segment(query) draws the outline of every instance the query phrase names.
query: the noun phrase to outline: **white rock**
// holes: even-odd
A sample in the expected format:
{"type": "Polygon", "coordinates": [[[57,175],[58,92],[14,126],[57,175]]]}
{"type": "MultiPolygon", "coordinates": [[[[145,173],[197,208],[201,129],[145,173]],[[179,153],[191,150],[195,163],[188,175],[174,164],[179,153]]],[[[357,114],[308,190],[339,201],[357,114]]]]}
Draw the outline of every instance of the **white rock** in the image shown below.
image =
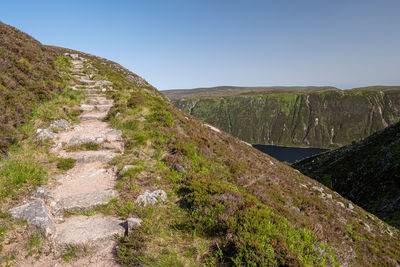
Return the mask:
{"type": "Polygon", "coordinates": [[[166,192],[162,190],[156,190],[152,192],[147,191],[143,194],[139,195],[136,200],[136,203],[143,206],[152,205],[153,205],[160,201],[164,202],[166,200],[167,196],[166,192]]]}
{"type": "Polygon", "coordinates": [[[50,139],[52,139],[56,137],[56,134],[51,131],[48,129],[37,129],[37,133],[36,137],[41,140],[50,139]]]}

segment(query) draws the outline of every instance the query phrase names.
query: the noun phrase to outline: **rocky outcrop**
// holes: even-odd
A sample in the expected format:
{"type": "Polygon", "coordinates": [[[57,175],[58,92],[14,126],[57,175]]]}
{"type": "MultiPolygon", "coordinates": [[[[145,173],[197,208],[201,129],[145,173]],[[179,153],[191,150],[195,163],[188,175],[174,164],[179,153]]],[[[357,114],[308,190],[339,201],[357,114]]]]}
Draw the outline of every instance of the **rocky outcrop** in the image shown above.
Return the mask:
{"type": "Polygon", "coordinates": [[[152,192],[147,191],[144,193],[138,196],[136,200],[136,203],[142,206],[153,205],[154,205],[159,202],[163,202],[166,200],[167,196],[166,192],[162,190],[156,190],[152,192]]]}
{"type": "Polygon", "coordinates": [[[172,102],[175,106],[192,115],[251,144],[270,144],[290,146],[332,148],[339,147],[368,136],[376,131],[400,120],[400,88],[375,87],[377,88],[362,88],[343,91],[331,88],[314,92],[294,90],[284,90],[248,92],[241,94],[230,95],[229,90],[214,97],[212,89],[198,97],[195,92],[190,95],[185,89],[181,94],[178,90],[170,92],[164,90],[164,95],[173,97],[172,102]]]}

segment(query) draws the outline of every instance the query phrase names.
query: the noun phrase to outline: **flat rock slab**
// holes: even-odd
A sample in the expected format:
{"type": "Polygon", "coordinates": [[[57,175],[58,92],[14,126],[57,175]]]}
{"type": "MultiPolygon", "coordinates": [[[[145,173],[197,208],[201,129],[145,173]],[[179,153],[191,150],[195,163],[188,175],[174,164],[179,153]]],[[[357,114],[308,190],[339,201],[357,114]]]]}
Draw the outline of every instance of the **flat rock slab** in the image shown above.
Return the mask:
{"type": "Polygon", "coordinates": [[[107,111],[114,105],[96,105],[96,109],[100,110],[101,111],[107,111]]]}
{"type": "Polygon", "coordinates": [[[87,102],[91,104],[98,105],[111,105],[111,107],[113,102],[112,100],[100,99],[88,99],[87,102]]]}
{"type": "Polygon", "coordinates": [[[96,136],[86,136],[76,135],[71,138],[67,144],[66,147],[80,146],[80,145],[92,143],[96,144],[100,144],[104,143],[105,139],[103,137],[99,136],[95,137],[96,136]]]}
{"type": "Polygon", "coordinates": [[[78,163],[88,163],[99,162],[106,163],[113,159],[116,156],[120,154],[108,151],[80,151],[78,152],[65,153],[65,157],[76,159],[78,163]]]}
{"type": "Polygon", "coordinates": [[[83,120],[102,120],[107,116],[107,112],[103,112],[99,113],[89,113],[81,115],[80,118],[83,120]]]}
{"type": "Polygon", "coordinates": [[[117,194],[112,190],[107,190],[103,191],[94,191],[92,192],[73,195],[59,200],[54,208],[53,213],[56,215],[61,215],[66,212],[83,212],[87,211],[92,210],[100,206],[108,204],[108,202],[117,194]]]}
{"type": "Polygon", "coordinates": [[[43,200],[39,199],[27,204],[11,209],[9,212],[14,218],[19,219],[23,219],[27,221],[28,225],[36,226],[40,232],[46,237],[53,235],[55,231],[55,226],[52,219],[47,211],[43,200]]]}
{"type": "Polygon", "coordinates": [[[84,216],[76,216],[68,218],[64,223],[57,225],[57,232],[55,238],[56,243],[63,245],[69,244],[74,245],[96,244],[101,241],[108,240],[113,240],[115,235],[122,236],[125,234],[126,230],[123,225],[123,221],[110,217],[104,217],[101,215],[95,215],[90,217],[84,216]]]}

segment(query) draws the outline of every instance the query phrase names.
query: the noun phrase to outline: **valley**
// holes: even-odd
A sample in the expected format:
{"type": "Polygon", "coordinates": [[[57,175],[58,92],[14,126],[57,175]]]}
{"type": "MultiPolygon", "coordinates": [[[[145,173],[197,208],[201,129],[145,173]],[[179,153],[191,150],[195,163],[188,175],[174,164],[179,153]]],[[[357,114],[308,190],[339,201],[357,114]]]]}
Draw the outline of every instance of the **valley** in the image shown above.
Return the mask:
{"type": "Polygon", "coordinates": [[[176,107],[221,129],[248,143],[301,147],[326,148],[336,148],[364,138],[383,128],[400,120],[400,87],[393,87],[377,86],[373,87],[357,88],[343,91],[332,87],[261,87],[257,88],[233,87],[225,87],[205,88],[189,90],[172,90],[162,91],[176,107]]]}

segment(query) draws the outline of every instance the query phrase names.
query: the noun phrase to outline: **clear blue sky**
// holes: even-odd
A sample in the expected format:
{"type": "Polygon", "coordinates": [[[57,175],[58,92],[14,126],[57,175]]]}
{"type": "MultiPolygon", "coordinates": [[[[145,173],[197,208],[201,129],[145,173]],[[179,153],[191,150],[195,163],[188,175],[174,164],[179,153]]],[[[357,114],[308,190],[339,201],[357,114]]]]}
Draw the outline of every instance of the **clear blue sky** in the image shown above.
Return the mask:
{"type": "Polygon", "coordinates": [[[1,0],[0,20],[18,28],[34,37],[43,43],[71,48],[101,56],[115,61],[142,76],[159,89],[184,88],[225,85],[265,86],[270,85],[329,85],[345,88],[368,85],[400,85],[400,0],[331,0],[276,0],[272,1],[244,0],[146,0],[138,1],[70,0],[66,1],[42,0],[1,0]]]}

